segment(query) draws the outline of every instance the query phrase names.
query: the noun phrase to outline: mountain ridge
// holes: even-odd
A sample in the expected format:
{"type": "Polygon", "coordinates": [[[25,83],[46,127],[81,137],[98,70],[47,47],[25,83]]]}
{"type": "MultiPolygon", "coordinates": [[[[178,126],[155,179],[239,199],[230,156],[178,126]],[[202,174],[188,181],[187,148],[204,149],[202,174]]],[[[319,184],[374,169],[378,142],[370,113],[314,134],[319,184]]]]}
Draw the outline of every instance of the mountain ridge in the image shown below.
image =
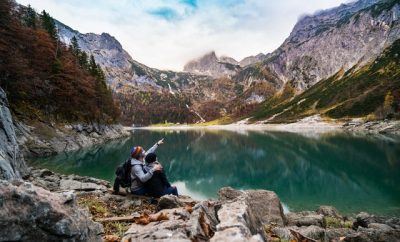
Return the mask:
{"type": "MultiPolygon", "coordinates": [[[[111,54],[95,48],[90,50],[110,78],[109,83],[116,92],[131,95],[143,91],[153,93],[173,95],[182,95],[183,99],[191,101],[181,106],[188,105],[199,111],[209,112],[206,106],[212,103],[216,107],[210,117],[216,118],[226,115],[239,117],[244,114],[248,114],[257,109],[257,105],[267,101],[277,93],[287,89],[293,90],[294,95],[302,93],[320,81],[328,78],[341,70],[346,71],[355,66],[361,67],[376,57],[400,36],[399,16],[400,8],[398,1],[390,0],[361,0],[319,12],[300,18],[287,38],[278,49],[266,55],[262,54],[253,57],[248,57],[250,63],[243,66],[237,61],[227,56],[217,57],[215,52],[209,52],[205,56],[197,58],[184,72],[163,71],[148,67],[136,61],[125,52],[120,44],[116,46],[111,54]],[[101,58],[112,59],[114,53],[116,64],[112,62],[102,61],[101,58]],[[125,60],[118,66],[119,57],[125,60]]],[[[103,42],[97,38],[119,42],[107,34],[91,35],[95,42],[103,42]]]]}

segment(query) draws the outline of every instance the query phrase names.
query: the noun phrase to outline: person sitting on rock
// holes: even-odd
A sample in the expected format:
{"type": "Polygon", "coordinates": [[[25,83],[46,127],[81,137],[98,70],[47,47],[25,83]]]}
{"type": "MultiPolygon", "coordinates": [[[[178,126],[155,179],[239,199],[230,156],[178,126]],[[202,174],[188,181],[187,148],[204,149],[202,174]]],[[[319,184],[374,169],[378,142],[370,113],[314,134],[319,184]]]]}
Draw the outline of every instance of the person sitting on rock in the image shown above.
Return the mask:
{"type": "MultiPolygon", "coordinates": [[[[159,170],[154,172],[152,177],[146,182],[145,183],[145,188],[150,196],[155,197],[160,197],[164,195],[171,194],[177,196],[178,196],[178,192],[176,187],[171,185],[168,180],[164,171],[163,170],[159,170]]],[[[149,153],[145,158],[145,163],[144,169],[147,171],[145,172],[153,170],[155,166],[160,165],[160,164],[157,160],[157,156],[153,153],[149,153]]]]}
{"type": "Polygon", "coordinates": [[[153,176],[154,172],[163,170],[161,164],[157,164],[150,169],[146,171],[144,169],[144,159],[149,153],[153,153],[159,145],[163,144],[163,139],[160,140],[146,152],[141,146],[136,146],[132,148],[131,153],[131,193],[135,195],[146,195],[147,193],[146,188],[145,190],[144,183],[146,182],[153,176]]]}

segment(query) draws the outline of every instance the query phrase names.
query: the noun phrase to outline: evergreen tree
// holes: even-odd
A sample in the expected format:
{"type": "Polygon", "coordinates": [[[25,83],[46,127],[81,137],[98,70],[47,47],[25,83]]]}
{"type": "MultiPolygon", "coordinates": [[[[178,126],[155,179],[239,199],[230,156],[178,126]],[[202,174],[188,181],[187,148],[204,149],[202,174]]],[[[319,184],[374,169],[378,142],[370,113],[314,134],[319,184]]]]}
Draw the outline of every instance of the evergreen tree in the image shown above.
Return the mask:
{"type": "Polygon", "coordinates": [[[98,63],[97,65],[97,79],[105,85],[105,75],[102,69],[98,63]]]}
{"type": "Polygon", "coordinates": [[[26,26],[31,28],[36,29],[37,25],[36,24],[36,15],[37,15],[35,11],[31,6],[32,5],[28,5],[28,6],[24,15],[24,22],[26,26]]]}
{"type": "Polygon", "coordinates": [[[96,77],[98,74],[98,70],[97,65],[96,63],[93,55],[90,55],[89,66],[89,71],[93,77],[96,77]]]}
{"type": "Polygon", "coordinates": [[[63,69],[63,67],[62,63],[59,58],[56,58],[53,63],[52,68],[52,74],[57,75],[61,73],[63,69]]]}
{"type": "Polygon", "coordinates": [[[83,68],[87,70],[89,69],[88,66],[88,56],[85,51],[81,51],[81,52],[78,57],[78,61],[80,66],[83,68]]]}
{"type": "Polygon", "coordinates": [[[71,46],[70,46],[75,56],[79,58],[79,56],[81,51],[76,37],[74,37],[76,36],[72,37],[71,42],[71,46]]]}
{"type": "Polygon", "coordinates": [[[42,12],[41,18],[43,30],[44,28],[54,40],[58,40],[57,31],[57,29],[53,18],[44,10],[42,12]]]}

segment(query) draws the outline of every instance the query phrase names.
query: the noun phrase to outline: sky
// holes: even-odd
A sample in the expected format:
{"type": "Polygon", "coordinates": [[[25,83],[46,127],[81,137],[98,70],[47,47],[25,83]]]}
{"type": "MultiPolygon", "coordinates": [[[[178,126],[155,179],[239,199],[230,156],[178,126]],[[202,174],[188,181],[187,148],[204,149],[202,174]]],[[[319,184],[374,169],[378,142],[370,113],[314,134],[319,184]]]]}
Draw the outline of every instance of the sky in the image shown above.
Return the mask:
{"type": "Polygon", "coordinates": [[[302,16],[312,14],[320,10],[337,6],[350,0],[95,0],[17,0],[17,2],[26,5],[30,4],[36,11],[46,10],[53,17],[81,33],[93,33],[100,34],[104,32],[111,34],[120,42],[125,50],[136,60],[150,67],[179,71],[183,70],[184,64],[211,51],[215,51],[218,56],[230,56],[239,61],[245,57],[262,53],[266,54],[278,48],[289,35],[297,20],[302,16]]]}

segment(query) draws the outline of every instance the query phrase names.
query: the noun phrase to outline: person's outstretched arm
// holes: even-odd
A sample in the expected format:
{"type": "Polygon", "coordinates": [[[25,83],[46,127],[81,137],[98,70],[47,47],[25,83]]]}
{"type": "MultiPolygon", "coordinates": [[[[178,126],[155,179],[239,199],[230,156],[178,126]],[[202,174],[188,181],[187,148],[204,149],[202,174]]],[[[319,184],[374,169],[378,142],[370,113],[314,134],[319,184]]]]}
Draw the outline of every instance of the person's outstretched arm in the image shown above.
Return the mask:
{"type": "Polygon", "coordinates": [[[154,152],[158,147],[159,146],[164,143],[163,142],[164,139],[162,139],[160,140],[145,152],[145,156],[146,155],[150,153],[154,153],[154,152]]]}

